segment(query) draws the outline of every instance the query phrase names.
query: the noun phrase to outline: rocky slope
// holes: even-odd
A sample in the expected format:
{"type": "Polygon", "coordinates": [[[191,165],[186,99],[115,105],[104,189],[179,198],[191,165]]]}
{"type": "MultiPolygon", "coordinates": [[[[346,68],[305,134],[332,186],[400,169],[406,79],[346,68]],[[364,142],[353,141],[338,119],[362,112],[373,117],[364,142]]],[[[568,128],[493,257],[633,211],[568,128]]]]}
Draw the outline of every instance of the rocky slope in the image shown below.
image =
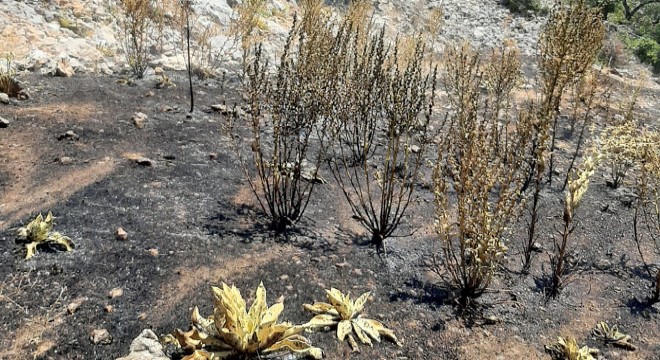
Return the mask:
{"type": "MultiPolygon", "coordinates": [[[[127,71],[120,40],[120,29],[117,23],[115,13],[116,0],[60,0],[40,1],[36,0],[14,1],[0,1],[0,25],[1,33],[0,52],[12,51],[15,55],[14,64],[19,70],[52,73],[59,59],[67,59],[77,73],[100,73],[105,74],[122,73],[127,71]]],[[[442,45],[451,42],[469,41],[481,48],[495,46],[505,38],[513,38],[526,56],[534,54],[538,32],[543,19],[514,17],[496,0],[374,0],[374,20],[377,24],[386,26],[389,33],[393,34],[397,32],[410,35],[423,28],[430,9],[441,7],[444,15],[444,25],[435,45],[442,45]]],[[[216,50],[224,46],[222,66],[230,67],[240,60],[240,51],[229,46],[228,25],[235,15],[236,0],[200,0],[194,2],[199,24],[216,26],[219,31],[209,41],[216,50]]],[[[268,30],[265,36],[266,49],[273,53],[285,38],[291,18],[298,8],[295,0],[268,0],[268,11],[262,16],[268,30]]],[[[173,29],[165,29],[161,35],[159,31],[151,50],[151,65],[176,70],[184,69],[183,59],[178,42],[178,33],[173,29]]]]}

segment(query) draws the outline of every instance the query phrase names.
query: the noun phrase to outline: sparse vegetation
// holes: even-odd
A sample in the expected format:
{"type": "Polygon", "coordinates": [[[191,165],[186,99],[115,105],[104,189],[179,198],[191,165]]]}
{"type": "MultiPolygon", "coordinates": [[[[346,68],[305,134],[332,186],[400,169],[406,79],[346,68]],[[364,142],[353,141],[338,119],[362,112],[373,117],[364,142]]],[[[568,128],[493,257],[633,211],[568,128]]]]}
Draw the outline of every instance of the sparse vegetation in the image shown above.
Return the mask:
{"type": "Polygon", "coordinates": [[[262,208],[270,220],[272,230],[281,233],[299,221],[307,206],[317,182],[308,179],[316,180],[321,162],[325,155],[323,144],[318,141],[318,135],[325,132],[324,117],[332,103],[327,100],[332,88],[326,83],[334,76],[329,70],[330,64],[327,60],[332,39],[329,23],[317,18],[318,26],[312,27],[312,33],[306,33],[295,21],[273,80],[270,75],[268,62],[260,46],[255,47],[254,56],[247,69],[248,81],[249,122],[252,133],[251,148],[255,171],[244,167],[248,181],[262,208]]]}
{"type": "Polygon", "coordinates": [[[641,147],[639,160],[640,172],[635,185],[639,196],[634,211],[633,223],[634,237],[639,254],[647,274],[652,283],[652,293],[649,299],[650,304],[660,302],[660,265],[649,264],[642,248],[647,242],[651,249],[655,250],[656,255],[660,253],[660,132],[649,130],[644,130],[638,139],[638,143],[641,147]],[[646,227],[647,238],[645,239],[640,227],[646,227]]]}
{"type": "Polygon", "coordinates": [[[601,155],[597,150],[591,152],[591,154],[585,158],[580,168],[568,181],[568,189],[565,194],[563,218],[563,226],[559,233],[560,241],[555,240],[550,258],[552,272],[548,295],[554,297],[556,297],[566,284],[568,276],[577,263],[577,259],[572,259],[569,247],[569,238],[577,228],[577,223],[575,220],[575,214],[588,188],[590,180],[598,166],[601,155]]]}
{"type": "Polygon", "coordinates": [[[600,322],[592,331],[593,336],[597,339],[603,341],[607,345],[619,347],[624,349],[633,351],[637,348],[632,344],[632,340],[630,336],[619,331],[617,325],[610,326],[605,322],[600,322]]]}
{"type": "Polygon", "coordinates": [[[433,179],[436,204],[436,226],[440,241],[440,254],[435,256],[436,271],[452,287],[457,290],[457,301],[464,306],[469,306],[488,289],[499,264],[507,249],[508,226],[515,220],[522,209],[521,193],[527,174],[524,164],[528,162],[527,154],[520,150],[528,147],[531,140],[534,119],[533,114],[522,112],[513,127],[504,128],[499,121],[501,117],[506,118],[508,113],[496,114],[501,108],[490,97],[508,98],[511,90],[510,83],[519,76],[519,69],[516,65],[518,53],[514,48],[507,48],[499,55],[495,54],[485,62],[490,71],[482,72],[483,65],[478,54],[467,45],[448,50],[445,80],[452,108],[442,140],[438,148],[438,161],[434,168],[433,179]],[[502,90],[488,92],[485,96],[480,91],[483,80],[490,88],[502,90]],[[503,62],[515,65],[502,67],[493,64],[503,58],[510,58],[503,62]]]}
{"type": "Polygon", "coordinates": [[[152,0],[122,0],[118,2],[119,9],[117,17],[119,25],[121,42],[126,60],[132,71],[134,76],[142,79],[148,66],[149,48],[152,41],[150,34],[154,26],[154,14],[152,10],[152,0]]]}
{"type": "Polygon", "coordinates": [[[348,294],[343,294],[338,290],[333,288],[326,291],[329,303],[321,302],[316,302],[313,304],[304,304],[305,309],[315,314],[314,318],[304,325],[306,328],[315,329],[322,329],[326,327],[336,327],[337,337],[342,343],[346,337],[353,351],[359,351],[359,347],[353,335],[354,333],[362,343],[372,346],[372,339],[378,342],[383,338],[390,340],[400,346],[402,345],[392,331],[384,327],[382,323],[378,321],[365,318],[360,315],[369,297],[369,292],[363,294],[355,300],[352,300],[348,294]]]}
{"type": "Polygon", "coordinates": [[[569,337],[568,338],[558,337],[557,342],[550,345],[546,345],[545,350],[550,353],[554,360],[596,360],[596,358],[600,353],[598,349],[590,348],[588,346],[584,346],[581,348],[577,345],[577,341],[573,338],[569,337]]]}
{"type": "Polygon", "coordinates": [[[70,238],[52,230],[54,225],[54,217],[50,211],[45,218],[40,214],[26,226],[18,229],[17,234],[18,238],[25,242],[26,252],[25,260],[29,259],[35,255],[38,247],[47,247],[59,249],[63,249],[65,251],[71,251],[74,247],[74,245],[70,238]]]}
{"type": "Polygon", "coordinates": [[[230,287],[222,282],[222,288],[212,287],[214,298],[214,314],[206,318],[201,316],[196,306],[192,313],[192,329],[186,332],[177,329],[174,334],[179,346],[189,353],[182,360],[206,360],[236,358],[238,356],[253,358],[263,355],[282,355],[288,353],[292,353],[298,357],[307,357],[318,359],[323,358],[321,349],[311,346],[310,341],[300,334],[304,331],[305,327],[283,322],[278,323],[278,319],[284,308],[283,302],[278,302],[271,306],[267,307],[265,287],[261,283],[257,289],[254,300],[248,311],[245,301],[236,287],[230,287]]]}
{"type": "MultiPolygon", "coordinates": [[[[589,7],[584,0],[559,1],[553,9],[540,35],[539,44],[539,63],[541,84],[538,99],[530,108],[536,119],[530,149],[529,173],[524,190],[531,186],[530,216],[527,236],[523,244],[523,272],[529,269],[533,249],[538,236],[538,224],[540,217],[540,198],[544,183],[543,178],[548,170],[548,179],[551,185],[554,169],[555,145],[558,128],[560,105],[570,85],[582,82],[592,66],[600,48],[604,34],[604,27],[597,9],[589,7]]],[[[584,138],[586,128],[591,116],[585,110],[591,111],[598,86],[596,81],[582,88],[581,94],[573,98],[574,106],[580,106],[583,125],[572,163],[575,161],[584,138]],[[575,105],[585,97],[590,100],[589,106],[575,105]]]]}
{"type": "Polygon", "coordinates": [[[332,81],[337,87],[334,93],[330,115],[333,120],[328,163],[354,215],[370,234],[370,244],[374,246],[379,254],[384,251],[384,240],[394,234],[403,218],[412,198],[415,183],[419,176],[424,151],[428,142],[427,129],[433,105],[433,93],[435,89],[435,70],[424,72],[422,63],[424,50],[422,43],[417,42],[412,56],[402,64],[399,60],[399,43],[395,44],[391,51],[387,51],[383,32],[370,38],[364,46],[360,45],[360,34],[351,22],[346,22],[339,32],[338,39],[341,47],[335,51],[333,62],[337,67],[332,71],[339,76],[332,81]]]}

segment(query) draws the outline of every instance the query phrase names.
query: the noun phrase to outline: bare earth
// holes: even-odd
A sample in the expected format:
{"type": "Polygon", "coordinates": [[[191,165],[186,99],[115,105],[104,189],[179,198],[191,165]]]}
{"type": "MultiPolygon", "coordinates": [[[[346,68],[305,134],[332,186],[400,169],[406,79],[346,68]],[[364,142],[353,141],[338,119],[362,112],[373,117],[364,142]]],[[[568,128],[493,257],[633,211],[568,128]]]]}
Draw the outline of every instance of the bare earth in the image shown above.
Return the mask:
{"type": "MultiPolygon", "coordinates": [[[[317,187],[305,220],[288,240],[272,239],[264,228],[264,219],[236,161],[236,155],[222,128],[225,118],[207,109],[224,97],[217,85],[198,85],[197,111],[186,119],[187,89],[182,78],[177,78],[178,88],[155,90],[153,81],[139,81],[137,86],[120,85],[111,77],[79,76],[71,78],[49,78],[31,74],[21,79],[31,85],[32,99],[0,108],[0,115],[12,123],[0,133],[0,359],[113,359],[127,354],[130,342],[146,327],[161,335],[189,325],[191,307],[198,305],[203,315],[211,312],[212,298],[210,287],[223,281],[234,284],[250,297],[261,280],[265,284],[271,302],[283,295],[286,303],[282,319],[300,323],[309,319],[301,304],[325,299],[323,288],[334,287],[358,295],[369,290],[373,294],[365,313],[386,323],[404,343],[403,348],[386,342],[353,354],[347,343],[339,344],[332,333],[310,333],[312,343],[323,348],[328,359],[550,359],[542,347],[560,336],[571,336],[601,350],[605,359],[660,359],[660,309],[642,304],[650,288],[632,241],[632,210],[627,206],[628,190],[607,188],[605,170],[598,172],[579,212],[581,224],[574,234],[575,248],[582,259],[581,270],[559,299],[546,301],[540,284],[549,264],[546,252],[537,255],[531,275],[520,275],[519,245],[526,229],[524,220],[515,226],[507,262],[491,294],[485,295],[483,314],[472,321],[461,318],[438,285],[438,279],[424,266],[434,248],[432,193],[422,180],[401,235],[416,230],[412,236],[386,240],[390,251],[383,261],[370,248],[363,246],[364,232],[354,220],[334,181],[317,187]],[[24,248],[15,242],[14,231],[39,213],[52,210],[56,217],[56,229],[73,239],[77,248],[71,253],[39,252],[32,260],[24,261],[24,248]],[[633,338],[637,352],[605,347],[591,338],[590,331],[600,321],[616,324],[633,338]],[[89,339],[91,330],[105,328],[113,336],[110,345],[92,344],[89,339]],[[143,129],[137,129],[129,119],[138,110],[150,116],[143,129]],[[116,241],[114,233],[119,226],[128,232],[128,241],[116,241]],[[133,160],[143,156],[154,160],[151,167],[139,165],[133,160]],[[114,288],[123,288],[123,296],[110,299],[107,293],[114,288]],[[79,139],[57,138],[73,129],[79,139]],[[79,301],[77,312],[69,313],[66,306],[79,301]],[[103,309],[112,304],[112,313],[103,309]]],[[[556,185],[544,195],[541,243],[546,251],[561,213],[561,192],[556,185]]],[[[640,116],[658,120],[659,85],[650,82],[642,94],[640,116]]]]}

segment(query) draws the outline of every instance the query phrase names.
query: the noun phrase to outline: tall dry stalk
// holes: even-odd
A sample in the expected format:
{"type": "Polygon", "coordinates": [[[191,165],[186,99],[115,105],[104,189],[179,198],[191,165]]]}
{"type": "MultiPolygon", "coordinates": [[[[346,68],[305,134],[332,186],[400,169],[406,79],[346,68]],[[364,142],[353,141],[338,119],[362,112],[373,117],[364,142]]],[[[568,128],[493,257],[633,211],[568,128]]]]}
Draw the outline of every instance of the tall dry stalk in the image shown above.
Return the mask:
{"type": "Polygon", "coordinates": [[[569,238],[576,229],[578,224],[575,220],[575,214],[588,188],[591,177],[593,176],[600,160],[600,155],[596,150],[595,154],[586,157],[580,168],[568,181],[568,189],[565,193],[563,220],[563,226],[559,233],[560,241],[555,241],[552,254],[550,255],[551,269],[552,267],[551,281],[548,296],[556,297],[566,284],[569,273],[572,269],[568,262],[569,260],[569,238]]]}
{"type": "Polygon", "coordinates": [[[549,170],[548,181],[552,183],[554,160],[555,141],[558,124],[560,104],[566,88],[570,83],[583,76],[593,64],[602,45],[604,34],[604,26],[599,10],[589,6],[585,0],[564,0],[558,2],[553,9],[541,33],[539,41],[540,67],[543,84],[541,91],[543,95],[542,105],[540,106],[541,116],[552,119],[549,170]]]}
{"type": "Polygon", "coordinates": [[[325,133],[327,115],[333,88],[327,84],[337,76],[330,70],[333,63],[326,61],[331,54],[332,38],[331,23],[319,21],[309,34],[295,20],[273,77],[260,45],[254,48],[253,59],[247,66],[247,89],[250,112],[248,118],[252,136],[251,148],[254,167],[244,166],[248,182],[270,222],[271,228],[277,233],[282,233],[299,221],[305,212],[317,182],[318,170],[324,155],[324,145],[319,140],[320,134],[325,133]]]}
{"type": "Polygon", "coordinates": [[[355,217],[370,234],[370,242],[379,254],[384,251],[384,240],[394,235],[400,224],[412,199],[415,184],[419,176],[424,152],[427,142],[427,128],[433,105],[433,95],[435,87],[435,70],[425,71],[422,64],[424,59],[424,45],[417,41],[414,54],[402,66],[400,61],[399,44],[395,43],[389,50],[385,43],[384,32],[376,33],[370,32],[360,23],[354,23],[355,17],[347,16],[339,29],[336,41],[337,47],[331,60],[339,77],[330,116],[333,120],[330,140],[332,144],[328,163],[355,217]]]}
{"type": "Polygon", "coordinates": [[[568,86],[579,81],[593,64],[601,45],[604,34],[604,27],[598,10],[588,6],[584,0],[563,0],[557,2],[540,34],[539,49],[540,88],[537,102],[530,107],[536,118],[534,136],[529,151],[532,155],[528,167],[529,171],[524,190],[531,186],[530,220],[527,235],[523,243],[523,271],[528,271],[531,264],[532,252],[536,241],[540,215],[541,195],[544,173],[548,171],[548,179],[551,185],[554,168],[556,134],[558,127],[560,105],[568,86]]]}
{"type": "Polygon", "coordinates": [[[520,150],[528,147],[532,137],[534,115],[523,112],[508,128],[500,127],[502,117],[507,118],[508,112],[495,115],[499,110],[507,110],[494,103],[493,97],[509,98],[511,90],[510,80],[518,77],[520,69],[516,66],[501,66],[501,64],[518,64],[518,52],[513,50],[488,58],[484,65],[478,54],[467,45],[448,50],[445,74],[445,81],[452,107],[442,141],[438,147],[438,162],[434,168],[433,179],[436,205],[437,230],[440,240],[441,252],[435,255],[435,270],[457,293],[457,301],[464,306],[469,306],[488,289],[507,247],[508,226],[517,218],[525,203],[521,199],[521,191],[524,185],[527,171],[524,165],[528,160],[525,152],[520,150]],[[491,91],[485,95],[480,91],[484,80],[490,89],[502,89],[502,91],[491,91]],[[504,61],[499,57],[508,57],[504,61]]]}

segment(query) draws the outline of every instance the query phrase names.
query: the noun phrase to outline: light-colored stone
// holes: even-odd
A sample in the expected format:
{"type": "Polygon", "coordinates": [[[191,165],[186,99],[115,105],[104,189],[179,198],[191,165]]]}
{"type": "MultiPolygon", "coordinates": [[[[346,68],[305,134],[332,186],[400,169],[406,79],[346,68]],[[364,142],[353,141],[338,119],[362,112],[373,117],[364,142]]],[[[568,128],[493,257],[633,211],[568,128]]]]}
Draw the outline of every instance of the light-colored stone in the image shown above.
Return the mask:
{"type": "Polygon", "coordinates": [[[64,157],[60,157],[58,160],[59,163],[63,165],[70,165],[73,163],[73,159],[71,157],[65,156],[64,157]]]}
{"type": "Polygon", "coordinates": [[[154,161],[150,159],[145,157],[141,157],[136,160],[136,162],[137,164],[142,166],[149,167],[153,166],[154,161]]]}
{"type": "Polygon", "coordinates": [[[67,306],[67,313],[71,315],[72,314],[73,314],[81,307],[83,303],[87,301],[89,299],[86,297],[75,298],[71,303],[70,302],[67,306]]]}
{"type": "Polygon", "coordinates": [[[128,238],[128,233],[121,227],[119,227],[116,232],[116,238],[121,241],[126,241],[128,238]]]}
{"type": "Polygon", "coordinates": [[[109,291],[108,296],[111,299],[118,298],[116,297],[121,297],[123,294],[123,289],[119,288],[113,288],[113,289],[109,291]]]}
{"type": "Polygon", "coordinates": [[[130,352],[127,356],[116,359],[117,360],[170,360],[165,354],[156,334],[152,330],[146,329],[137,337],[133,340],[130,346],[130,352]]]}
{"type": "Polygon", "coordinates": [[[9,126],[10,122],[7,120],[1,117],[0,118],[0,128],[7,128],[9,126]]]}
{"type": "Polygon", "coordinates": [[[0,93],[0,103],[5,104],[9,104],[9,95],[5,93],[0,93]]]}
{"type": "Polygon", "coordinates": [[[137,112],[133,114],[132,120],[135,126],[139,129],[143,128],[148,118],[149,117],[145,114],[141,112],[137,112]]]}
{"type": "Polygon", "coordinates": [[[112,343],[112,337],[108,331],[109,330],[103,329],[96,329],[91,332],[90,337],[90,341],[94,344],[99,344],[106,345],[112,343]]]}
{"type": "Polygon", "coordinates": [[[71,77],[76,74],[75,73],[73,68],[69,62],[69,61],[62,59],[57,64],[55,70],[55,76],[62,77],[71,77]]]}

